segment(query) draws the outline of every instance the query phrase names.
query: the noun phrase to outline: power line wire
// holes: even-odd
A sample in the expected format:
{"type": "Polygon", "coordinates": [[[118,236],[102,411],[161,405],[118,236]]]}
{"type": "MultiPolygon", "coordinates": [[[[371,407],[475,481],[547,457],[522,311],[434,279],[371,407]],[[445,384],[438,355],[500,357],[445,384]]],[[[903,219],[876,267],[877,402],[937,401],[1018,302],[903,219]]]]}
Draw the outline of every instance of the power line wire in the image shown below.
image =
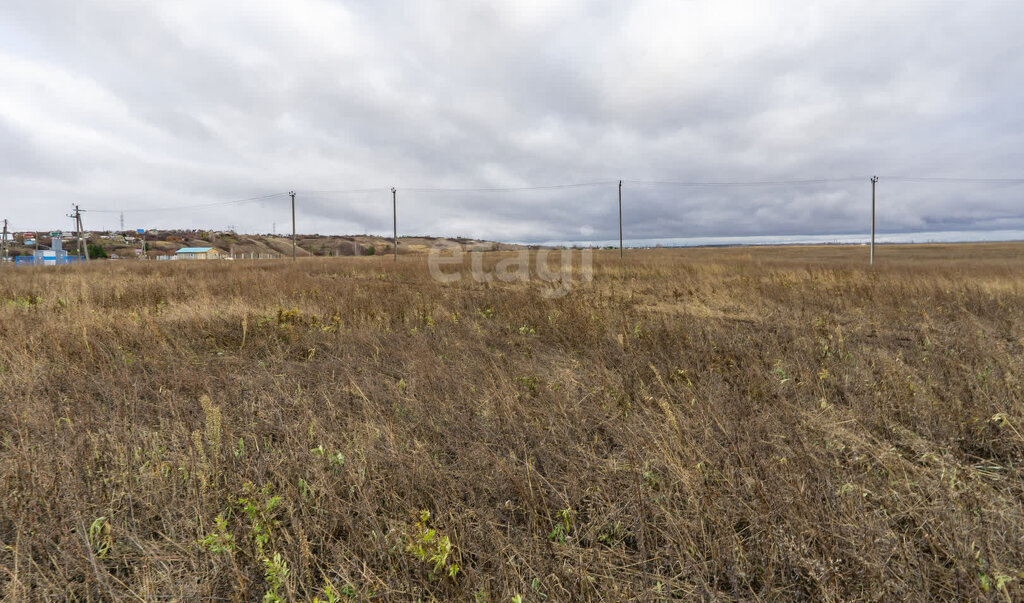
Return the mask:
{"type": "Polygon", "coordinates": [[[904,177],[884,176],[879,179],[890,181],[913,182],[959,183],[987,183],[1024,184],[1024,178],[975,178],[967,177],[963,178],[955,177],[904,177]]]}
{"type": "Polygon", "coordinates": [[[390,188],[381,187],[379,188],[349,189],[329,190],[304,190],[298,189],[294,192],[301,195],[332,194],[349,194],[372,193],[385,193],[390,192],[390,188]]]}
{"type": "Polygon", "coordinates": [[[596,186],[613,185],[619,181],[595,181],[590,182],[534,186],[512,187],[472,188],[436,188],[414,187],[408,188],[398,187],[400,190],[408,192],[512,192],[538,190],[547,190],[590,187],[596,186]]]}
{"type": "Polygon", "coordinates": [[[848,177],[846,178],[802,179],[788,180],[754,181],[654,181],[632,180],[623,180],[623,184],[674,186],[697,187],[756,186],[785,185],[801,185],[867,181],[866,177],[848,177]]]}
{"type": "Polygon", "coordinates": [[[214,202],[205,204],[185,205],[169,207],[155,208],[131,209],[104,209],[82,210],[91,213],[118,213],[122,212],[129,213],[157,212],[168,211],[175,211],[193,209],[197,209],[235,205],[269,199],[277,197],[285,196],[289,193],[282,192],[267,195],[243,199],[228,201],[214,202]]]}
{"type": "MultiPolygon", "coordinates": [[[[835,178],[735,181],[680,181],[622,180],[623,184],[646,186],[712,187],[802,186],[807,185],[860,182],[866,177],[842,177],[835,178]]],[[[557,190],[617,185],[619,181],[610,180],[520,187],[397,187],[404,191],[418,193],[502,193],[528,191],[557,190]]],[[[288,196],[287,191],[248,198],[191,205],[168,206],[156,208],[124,209],[100,209],[82,210],[91,213],[152,213],[224,207],[288,196]]],[[[879,180],[899,182],[943,183],[956,184],[1024,184],[1024,178],[929,177],[907,176],[884,176],[879,180]]],[[[389,188],[371,188],[297,191],[302,194],[345,194],[386,193],[389,188]]]]}

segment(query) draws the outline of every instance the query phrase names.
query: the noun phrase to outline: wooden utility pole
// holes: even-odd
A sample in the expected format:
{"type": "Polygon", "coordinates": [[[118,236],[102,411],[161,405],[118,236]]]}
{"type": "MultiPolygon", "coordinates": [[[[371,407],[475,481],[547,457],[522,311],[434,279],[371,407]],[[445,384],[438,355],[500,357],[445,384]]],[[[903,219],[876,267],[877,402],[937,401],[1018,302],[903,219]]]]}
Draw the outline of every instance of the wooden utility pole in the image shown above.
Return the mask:
{"type": "Polygon", "coordinates": [[[620,261],[623,256],[623,237],[622,214],[622,180],[620,180],[618,186],[618,198],[619,220],[619,224],[620,244],[619,248],[620,254],[620,261]]]}
{"type": "MultiPolygon", "coordinates": [[[[73,219],[73,226],[72,235],[76,237],[76,246],[80,252],[80,246],[78,243],[78,237],[77,230],[78,226],[77,221],[77,217],[75,213],[67,215],[73,219]]],[[[61,234],[61,244],[63,250],[63,237],[61,234]]],[[[51,238],[51,250],[53,245],[52,236],[51,238]]],[[[70,256],[70,249],[67,249],[68,252],[70,256]]],[[[59,258],[57,261],[59,262],[59,258]]]]}
{"type": "Polygon", "coordinates": [[[75,220],[75,230],[78,241],[78,248],[86,263],[90,261],[88,255],[87,243],[83,237],[83,228],[81,216],[81,211],[78,205],[74,205],[74,213],[68,215],[75,220]]]}
{"type": "Polygon", "coordinates": [[[397,264],[398,254],[397,225],[397,211],[396,192],[396,188],[392,187],[391,191],[393,195],[393,238],[394,260],[397,264]]]}
{"type": "Polygon", "coordinates": [[[79,252],[81,251],[80,238],[80,234],[78,230],[77,206],[72,206],[75,207],[75,213],[69,214],[69,215],[73,220],[73,228],[72,233],[76,238],[76,247],[79,252]]]}
{"type": "Polygon", "coordinates": [[[874,264],[875,246],[875,212],[876,198],[875,191],[878,178],[876,175],[871,178],[872,188],[872,201],[871,224],[870,262],[870,266],[874,264]]]}
{"type": "Polygon", "coordinates": [[[87,264],[90,260],[88,253],[88,243],[84,233],[84,227],[82,223],[81,212],[77,210],[78,216],[78,227],[79,237],[83,258],[87,264]]]}
{"type": "Polygon", "coordinates": [[[84,235],[84,227],[82,222],[81,212],[76,205],[76,210],[78,226],[79,238],[81,243],[81,247],[85,263],[88,263],[90,260],[88,252],[88,244],[87,239],[84,235]]]}
{"type": "Polygon", "coordinates": [[[296,253],[297,241],[296,234],[295,211],[295,192],[291,191],[289,194],[291,198],[292,226],[292,233],[293,247],[292,251],[293,261],[297,260],[296,259],[296,253]]]}

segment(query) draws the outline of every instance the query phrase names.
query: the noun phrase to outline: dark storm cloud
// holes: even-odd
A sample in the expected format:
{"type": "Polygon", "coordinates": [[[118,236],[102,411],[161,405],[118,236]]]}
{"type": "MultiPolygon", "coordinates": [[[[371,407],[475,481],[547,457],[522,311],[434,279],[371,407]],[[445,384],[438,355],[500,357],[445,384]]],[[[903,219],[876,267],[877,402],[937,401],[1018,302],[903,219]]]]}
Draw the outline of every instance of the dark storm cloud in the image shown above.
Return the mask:
{"type": "Polygon", "coordinates": [[[300,231],[387,232],[390,228],[390,186],[398,186],[401,232],[524,240],[600,239],[617,237],[616,180],[748,181],[859,176],[861,181],[796,186],[691,187],[626,184],[626,233],[643,238],[719,235],[845,233],[866,229],[871,174],[881,174],[879,224],[889,230],[1024,229],[1023,186],[951,185],[886,181],[884,176],[1020,176],[1024,91],[1024,4],[997,2],[845,3],[661,2],[335,2],[320,0],[140,4],[102,0],[43,0],[0,7],[0,181],[9,197],[25,200],[2,213],[21,229],[58,226],[70,203],[115,212],[90,214],[97,227],[115,227],[117,210],[127,210],[126,225],[235,228],[265,232],[290,220],[288,196],[238,205],[183,210],[141,211],[229,201],[296,189],[300,231]],[[604,186],[503,192],[426,192],[410,188],[490,188],[605,181],[604,186]],[[312,192],[372,188],[374,193],[312,192]]]}

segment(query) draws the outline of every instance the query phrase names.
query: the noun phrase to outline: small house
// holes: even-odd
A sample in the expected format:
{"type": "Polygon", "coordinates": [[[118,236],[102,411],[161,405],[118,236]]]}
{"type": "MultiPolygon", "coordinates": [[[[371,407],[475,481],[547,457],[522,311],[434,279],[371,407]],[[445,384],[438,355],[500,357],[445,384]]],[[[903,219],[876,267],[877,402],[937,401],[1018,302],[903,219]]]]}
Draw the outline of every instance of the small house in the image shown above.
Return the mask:
{"type": "Polygon", "coordinates": [[[221,259],[221,253],[213,247],[186,247],[178,250],[175,255],[175,259],[186,260],[210,260],[221,259]]]}

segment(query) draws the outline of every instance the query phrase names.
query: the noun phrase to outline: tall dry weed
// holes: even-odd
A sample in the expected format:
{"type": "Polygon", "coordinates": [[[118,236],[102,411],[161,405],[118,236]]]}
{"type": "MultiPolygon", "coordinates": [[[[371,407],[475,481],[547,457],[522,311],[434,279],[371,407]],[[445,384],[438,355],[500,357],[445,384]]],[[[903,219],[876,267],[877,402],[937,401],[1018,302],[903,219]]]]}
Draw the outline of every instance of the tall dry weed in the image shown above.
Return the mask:
{"type": "MultiPolygon", "coordinates": [[[[64,269],[0,269],[0,585],[8,599],[206,598],[540,600],[782,599],[1019,599],[1024,593],[1024,478],[1021,473],[1024,418],[1024,245],[881,247],[875,270],[865,267],[860,248],[653,250],[595,256],[594,279],[559,299],[544,296],[543,283],[433,282],[423,259],[338,258],[283,262],[100,264],[64,269]]],[[[488,253],[481,264],[492,268],[503,256],[488,253]]]]}

